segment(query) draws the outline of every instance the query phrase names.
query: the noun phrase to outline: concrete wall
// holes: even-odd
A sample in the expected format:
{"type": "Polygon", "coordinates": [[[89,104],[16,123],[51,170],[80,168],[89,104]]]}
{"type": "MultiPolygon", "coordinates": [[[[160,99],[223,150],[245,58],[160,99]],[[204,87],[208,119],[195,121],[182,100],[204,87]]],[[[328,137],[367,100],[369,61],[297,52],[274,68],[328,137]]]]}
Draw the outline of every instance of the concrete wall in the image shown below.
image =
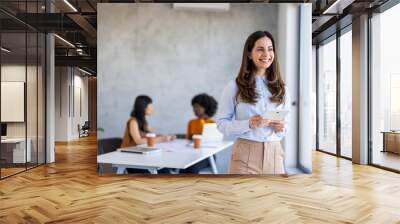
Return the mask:
{"type": "Polygon", "coordinates": [[[153,98],[156,113],[148,119],[154,130],[159,133],[184,133],[188,120],[194,118],[190,102],[194,95],[203,92],[207,92],[219,100],[223,87],[231,80],[235,78],[240,67],[242,52],[245,40],[249,34],[257,30],[269,30],[273,35],[277,36],[277,4],[231,4],[231,9],[227,12],[183,11],[172,10],[172,4],[108,4],[98,4],[98,127],[105,130],[98,133],[98,138],[113,137],[122,137],[125,123],[129,116],[135,97],[140,94],[146,94],[153,98]]]}

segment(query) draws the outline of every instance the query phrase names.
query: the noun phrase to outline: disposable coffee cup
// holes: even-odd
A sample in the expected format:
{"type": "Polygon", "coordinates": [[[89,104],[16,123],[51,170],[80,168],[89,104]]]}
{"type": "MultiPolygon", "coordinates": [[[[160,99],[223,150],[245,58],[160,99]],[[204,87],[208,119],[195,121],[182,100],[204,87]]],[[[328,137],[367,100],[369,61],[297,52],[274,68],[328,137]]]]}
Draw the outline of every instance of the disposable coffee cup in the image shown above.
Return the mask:
{"type": "Polygon", "coordinates": [[[193,135],[192,139],[193,137],[194,147],[195,149],[199,149],[201,145],[201,141],[202,137],[201,135],[193,135]]]}
{"type": "Polygon", "coordinates": [[[147,133],[146,135],[147,143],[148,147],[154,147],[156,142],[155,137],[156,139],[156,134],[152,133],[147,133]]]}

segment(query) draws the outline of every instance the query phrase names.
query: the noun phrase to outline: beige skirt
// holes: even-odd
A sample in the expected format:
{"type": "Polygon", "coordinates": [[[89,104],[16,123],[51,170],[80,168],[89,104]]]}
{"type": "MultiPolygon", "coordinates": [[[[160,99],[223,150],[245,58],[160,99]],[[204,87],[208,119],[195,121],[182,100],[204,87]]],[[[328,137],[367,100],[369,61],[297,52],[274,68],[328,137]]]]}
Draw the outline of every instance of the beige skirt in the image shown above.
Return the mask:
{"type": "Polygon", "coordinates": [[[284,152],[281,145],[280,141],[258,142],[239,138],[234,142],[231,160],[229,173],[232,174],[284,174],[284,152]]]}

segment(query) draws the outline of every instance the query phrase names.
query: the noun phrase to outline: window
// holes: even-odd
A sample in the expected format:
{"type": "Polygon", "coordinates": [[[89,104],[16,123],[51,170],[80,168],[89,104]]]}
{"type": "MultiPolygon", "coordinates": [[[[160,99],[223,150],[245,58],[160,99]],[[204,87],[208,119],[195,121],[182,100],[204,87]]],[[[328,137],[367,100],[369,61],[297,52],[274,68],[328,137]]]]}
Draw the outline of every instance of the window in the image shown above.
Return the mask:
{"type": "Polygon", "coordinates": [[[345,33],[340,36],[340,123],[340,137],[341,141],[340,151],[342,156],[350,158],[352,157],[352,34],[351,29],[345,33]]]}
{"type": "Polygon", "coordinates": [[[371,109],[370,113],[371,119],[372,155],[371,154],[373,164],[397,170],[400,170],[400,131],[400,102],[399,98],[400,94],[400,66],[398,54],[400,51],[400,34],[397,29],[400,18],[400,3],[384,12],[373,16],[371,20],[371,69],[371,100],[370,98],[371,109]]]}
{"type": "Polygon", "coordinates": [[[318,86],[318,149],[324,151],[336,154],[336,41],[335,39],[323,45],[320,45],[318,49],[318,86]]]}

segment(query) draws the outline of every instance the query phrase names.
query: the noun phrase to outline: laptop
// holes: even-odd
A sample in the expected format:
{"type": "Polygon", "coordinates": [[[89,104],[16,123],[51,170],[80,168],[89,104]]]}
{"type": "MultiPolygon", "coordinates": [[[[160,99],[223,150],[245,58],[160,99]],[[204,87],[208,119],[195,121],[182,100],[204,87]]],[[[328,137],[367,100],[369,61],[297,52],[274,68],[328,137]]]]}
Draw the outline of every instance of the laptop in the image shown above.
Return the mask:
{"type": "Polygon", "coordinates": [[[202,134],[202,143],[206,143],[219,142],[223,141],[223,134],[218,130],[217,125],[216,123],[206,123],[205,125],[204,123],[202,134]]]}
{"type": "MultiPolygon", "coordinates": [[[[219,145],[215,143],[218,143],[223,141],[223,134],[218,130],[217,125],[216,123],[205,123],[203,127],[201,143],[201,147],[216,147],[219,145]]],[[[194,145],[192,141],[189,145],[189,146],[193,146],[194,145]]]]}
{"type": "Polygon", "coordinates": [[[141,154],[149,154],[159,152],[162,150],[160,148],[152,147],[148,147],[143,145],[139,145],[139,146],[128,147],[124,148],[120,148],[119,151],[121,152],[125,152],[141,154]]]}

